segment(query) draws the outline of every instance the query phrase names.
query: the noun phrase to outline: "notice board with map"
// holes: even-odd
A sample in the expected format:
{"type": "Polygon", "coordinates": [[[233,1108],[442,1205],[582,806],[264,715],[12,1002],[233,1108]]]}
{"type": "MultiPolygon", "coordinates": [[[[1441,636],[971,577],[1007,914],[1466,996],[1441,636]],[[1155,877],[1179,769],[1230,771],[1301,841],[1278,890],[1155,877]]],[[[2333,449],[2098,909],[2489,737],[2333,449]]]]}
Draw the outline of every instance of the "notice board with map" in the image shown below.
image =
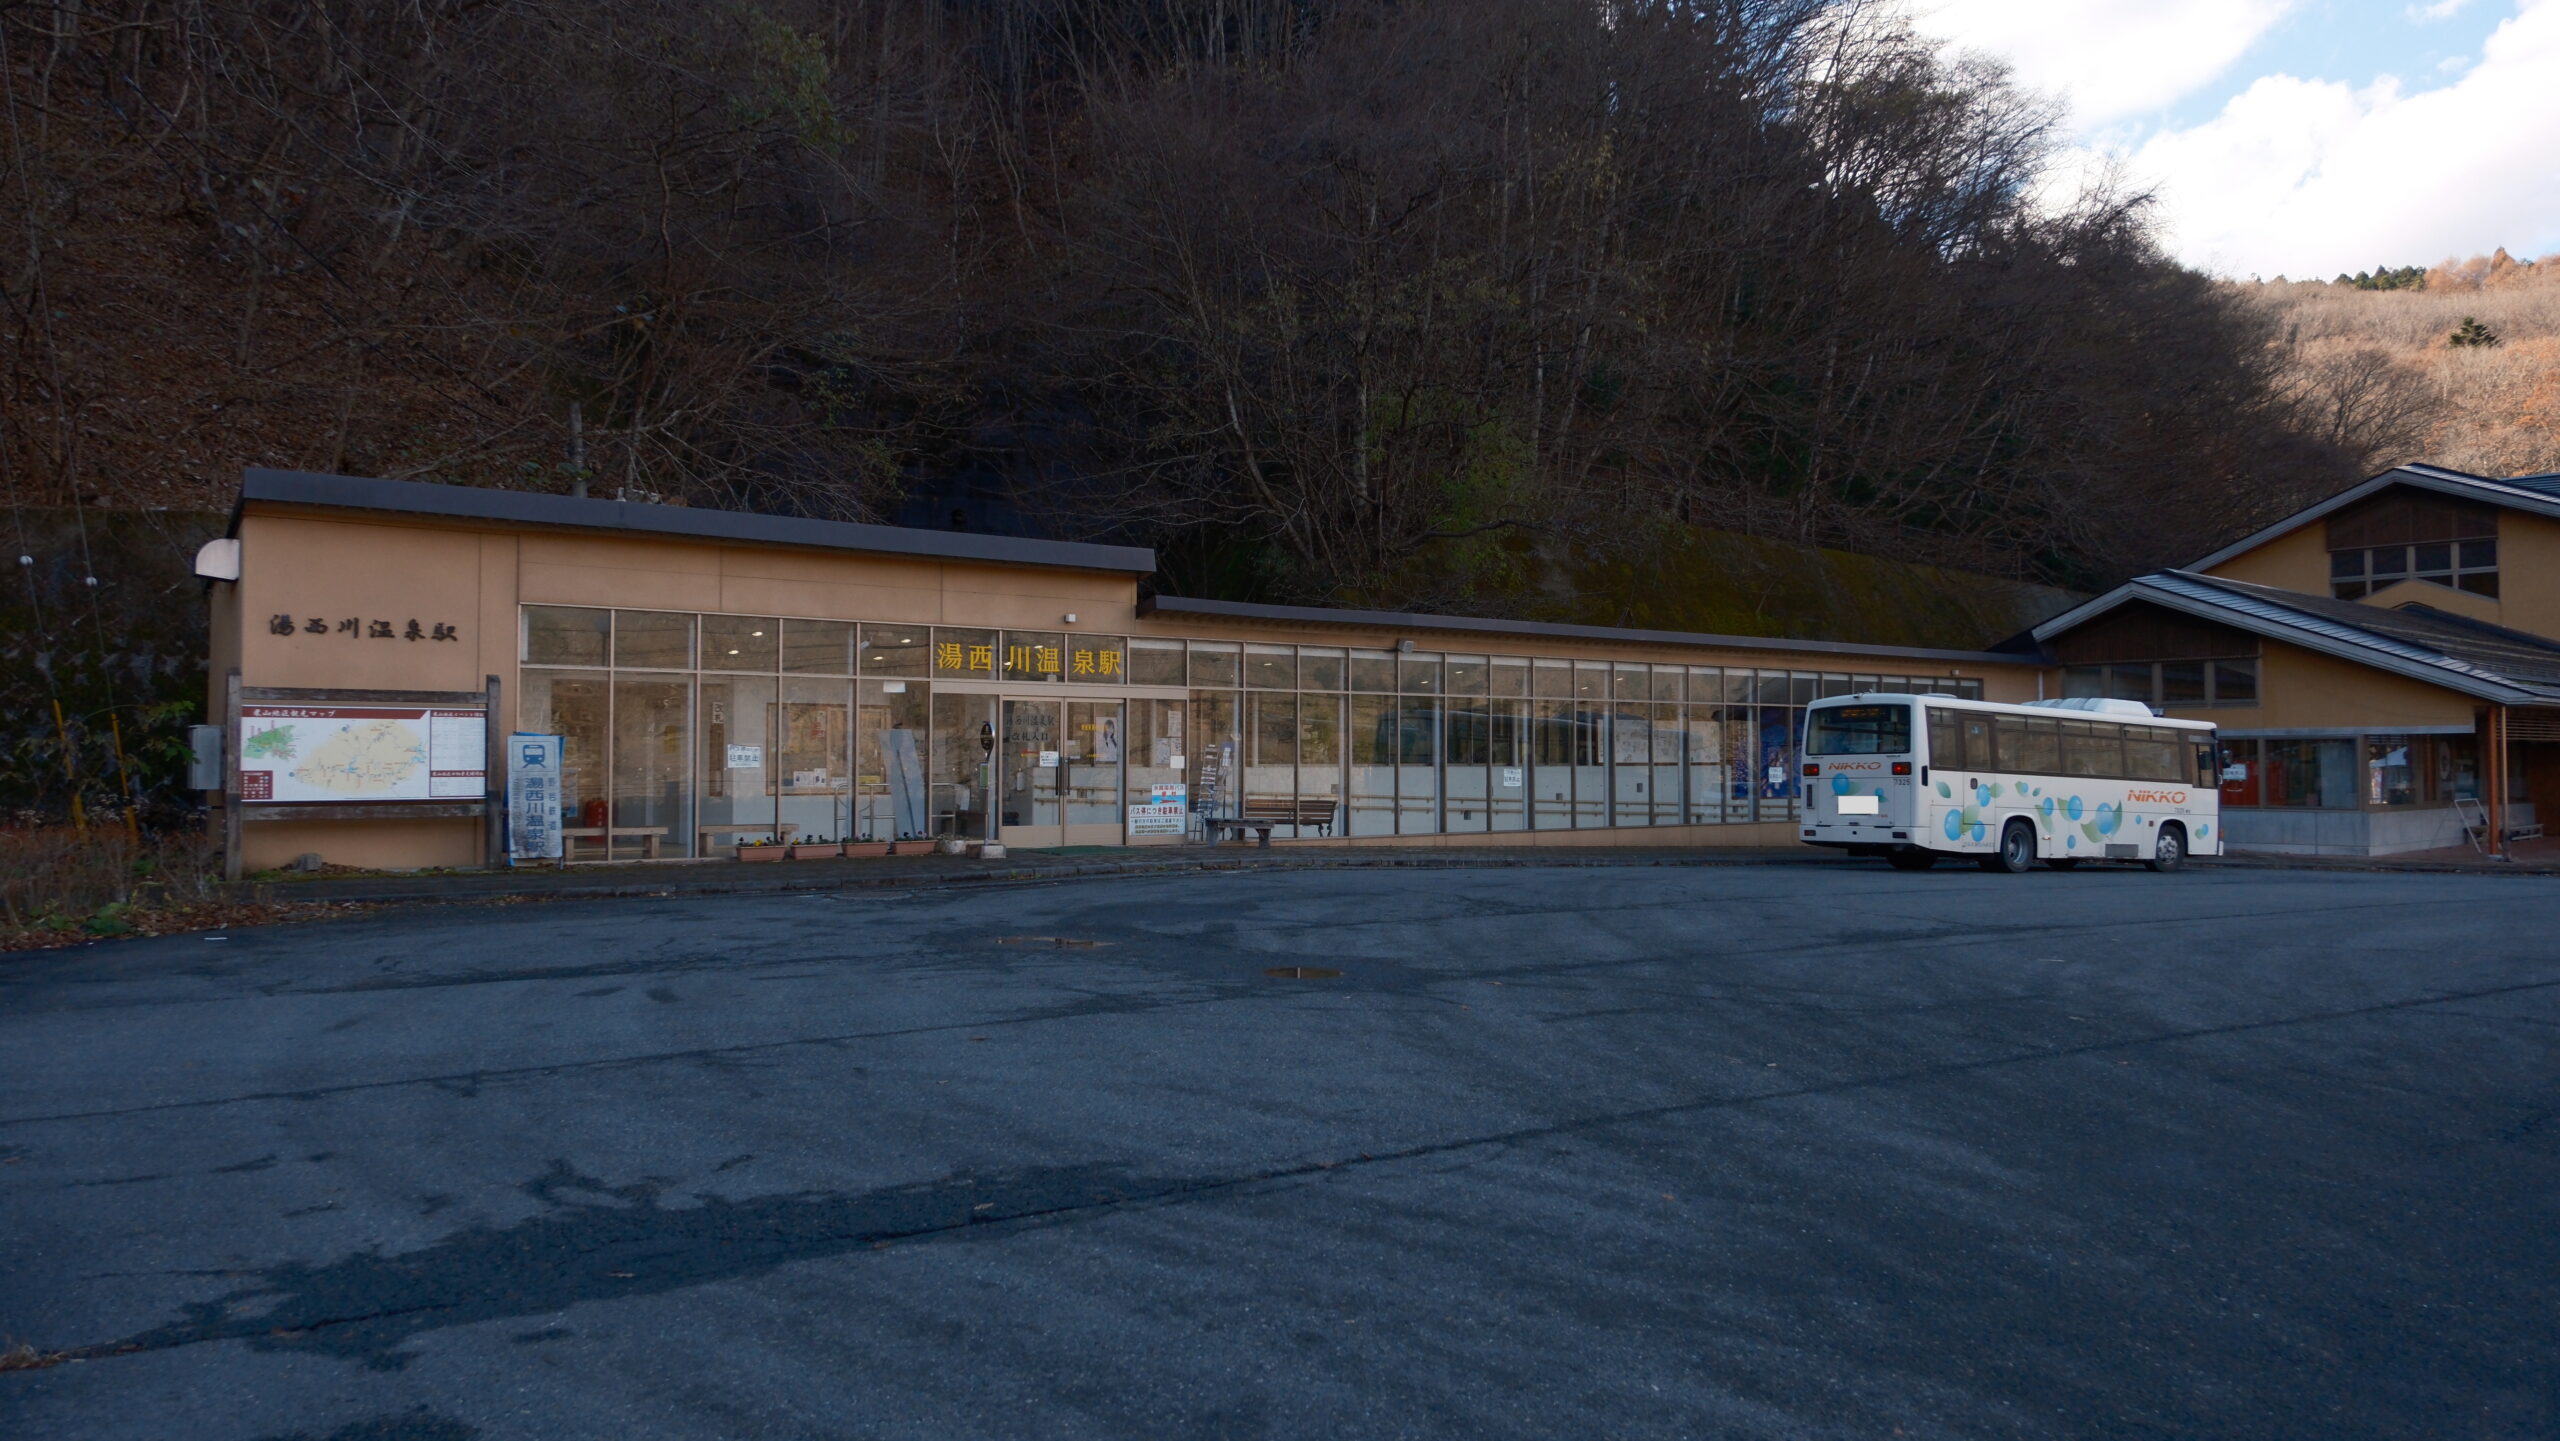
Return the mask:
{"type": "Polygon", "coordinates": [[[411,706],[396,704],[298,705],[257,703],[240,706],[239,794],[242,802],[296,804],[479,801],[486,792],[488,711],[484,708],[411,706]]]}

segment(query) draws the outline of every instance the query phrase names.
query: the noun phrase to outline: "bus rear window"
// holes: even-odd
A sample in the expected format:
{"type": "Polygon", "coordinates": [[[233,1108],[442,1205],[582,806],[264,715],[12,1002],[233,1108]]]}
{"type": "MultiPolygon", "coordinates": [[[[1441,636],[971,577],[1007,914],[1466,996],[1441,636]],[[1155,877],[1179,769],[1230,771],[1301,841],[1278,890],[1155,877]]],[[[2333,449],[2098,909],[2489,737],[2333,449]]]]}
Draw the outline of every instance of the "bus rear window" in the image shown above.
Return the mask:
{"type": "Polygon", "coordinates": [[[1903,704],[1872,704],[1820,708],[1813,711],[1806,753],[1812,755],[1907,754],[1911,749],[1910,706],[1903,704]]]}

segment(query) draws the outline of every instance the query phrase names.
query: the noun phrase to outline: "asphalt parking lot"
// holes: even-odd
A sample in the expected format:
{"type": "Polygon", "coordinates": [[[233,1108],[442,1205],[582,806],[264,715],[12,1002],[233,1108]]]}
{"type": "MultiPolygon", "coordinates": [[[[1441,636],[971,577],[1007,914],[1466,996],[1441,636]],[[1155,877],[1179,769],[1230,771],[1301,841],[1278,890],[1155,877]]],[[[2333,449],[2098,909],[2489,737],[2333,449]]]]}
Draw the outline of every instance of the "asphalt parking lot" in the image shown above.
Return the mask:
{"type": "Polygon", "coordinates": [[[1359,871],[1132,877],[1011,888],[450,908],[0,960],[0,1338],[64,1360],[0,1374],[0,1436],[225,1441],[607,1437],[2547,1437],[2560,1433],[2560,880],[2250,870],[1906,873],[1838,865],[1720,869],[1359,871]]]}

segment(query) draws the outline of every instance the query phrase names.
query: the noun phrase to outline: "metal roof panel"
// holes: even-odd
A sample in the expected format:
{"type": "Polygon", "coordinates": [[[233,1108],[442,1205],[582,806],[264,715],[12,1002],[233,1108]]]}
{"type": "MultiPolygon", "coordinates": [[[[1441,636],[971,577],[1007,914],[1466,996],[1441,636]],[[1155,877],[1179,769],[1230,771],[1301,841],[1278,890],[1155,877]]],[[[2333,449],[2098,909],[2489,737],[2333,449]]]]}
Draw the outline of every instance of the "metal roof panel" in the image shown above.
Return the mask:
{"type": "Polygon", "coordinates": [[[801,518],[439,484],[252,468],[244,472],[240,500],[497,521],[506,523],[632,532],[741,543],[800,547],[1147,575],[1156,567],[1150,548],[1052,541],[801,518]]]}

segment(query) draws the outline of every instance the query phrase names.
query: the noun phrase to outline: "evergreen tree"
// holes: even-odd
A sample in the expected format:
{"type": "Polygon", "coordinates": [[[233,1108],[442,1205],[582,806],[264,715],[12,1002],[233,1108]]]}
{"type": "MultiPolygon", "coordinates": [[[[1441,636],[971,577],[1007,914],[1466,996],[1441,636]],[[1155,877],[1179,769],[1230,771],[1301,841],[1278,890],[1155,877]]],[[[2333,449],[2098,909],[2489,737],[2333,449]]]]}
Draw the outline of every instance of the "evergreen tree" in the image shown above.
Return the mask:
{"type": "Polygon", "coordinates": [[[2492,348],[2502,344],[2502,339],[2495,331],[2472,316],[2465,316],[2460,325],[2449,335],[2447,343],[2451,348],[2492,348]]]}
{"type": "Polygon", "coordinates": [[[2426,272],[2424,267],[2413,265],[2395,268],[2384,266],[2369,272],[2359,272],[2352,279],[2351,284],[2359,290],[2424,290],[2426,272]]]}

